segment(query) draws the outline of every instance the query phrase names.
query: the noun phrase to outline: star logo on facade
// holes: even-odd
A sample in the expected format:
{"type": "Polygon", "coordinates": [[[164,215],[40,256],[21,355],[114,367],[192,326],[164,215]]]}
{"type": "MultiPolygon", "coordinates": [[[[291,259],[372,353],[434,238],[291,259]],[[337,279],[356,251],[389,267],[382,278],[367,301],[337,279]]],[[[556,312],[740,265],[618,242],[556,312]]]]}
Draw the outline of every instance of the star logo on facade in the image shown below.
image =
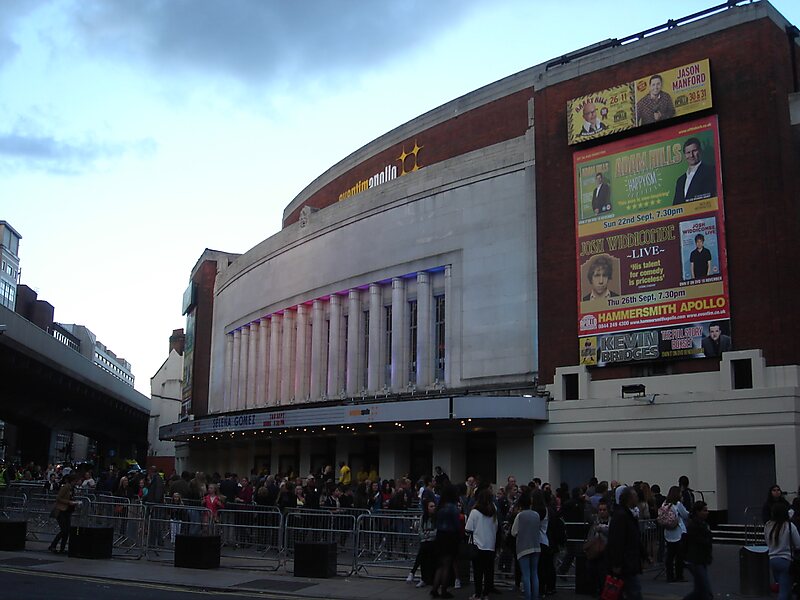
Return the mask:
{"type": "Polygon", "coordinates": [[[401,169],[400,176],[419,170],[420,166],[418,163],[418,155],[423,146],[418,146],[416,139],[415,140],[413,148],[410,152],[405,152],[405,145],[398,159],[401,163],[401,169]],[[406,169],[406,159],[411,157],[413,157],[413,165],[410,169],[406,169]]]}

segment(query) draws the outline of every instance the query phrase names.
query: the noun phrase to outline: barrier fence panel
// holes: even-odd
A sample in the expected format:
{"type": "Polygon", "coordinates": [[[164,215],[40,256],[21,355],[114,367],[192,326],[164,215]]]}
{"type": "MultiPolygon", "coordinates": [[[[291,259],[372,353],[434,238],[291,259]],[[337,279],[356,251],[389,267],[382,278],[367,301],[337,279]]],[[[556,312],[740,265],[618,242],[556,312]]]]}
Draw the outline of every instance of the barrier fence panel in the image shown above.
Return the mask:
{"type": "Polygon", "coordinates": [[[271,569],[278,570],[282,557],[283,514],[274,507],[240,504],[234,504],[232,508],[226,508],[219,511],[215,529],[220,534],[222,543],[221,556],[234,559],[268,561],[272,562],[271,569]]]}
{"type": "Polygon", "coordinates": [[[283,552],[285,561],[285,567],[289,568],[288,561],[294,561],[295,547],[298,543],[313,542],[335,543],[337,550],[337,574],[348,575],[352,573],[354,568],[354,553],[356,533],[356,515],[345,512],[305,509],[290,509],[284,516],[283,552]]]}
{"type": "Polygon", "coordinates": [[[145,511],[143,506],[138,503],[132,504],[127,498],[108,496],[99,496],[100,500],[91,503],[89,513],[82,524],[90,526],[112,527],[114,531],[113,542],[113,556],[140,559],[144,552],[145,511]]]}
{"type": "MultiPolygon", "coordinates": [[[[24,510],[28,499],[28,495],[23,490],[10,488],[7,487],[0,489],[0,517],[7,519],[11,517],[12,514],[17,515],[24,510]]],[[[12,518],[19,518],[17,516],[12,518]]]]}
{"type": "Polygon", "coordinates": [[[142,543],[146,560],[172,562],[174,558],[175,540],[178,535],[211,535],[215,533],[215,524],[210,511],[202,507],[179,505],[148,504],[132,506],[140,506],[144,512],[142,535],[142,543]]]}
{"type": "Polygon", "coordinates": [[[380,512],[373,514],[358,516],[356,534],[355,571],[362,576],[385,577],[405,577],[416,557],[419,546],[419,537],[417,530],[420,516],[416,513],[412,514],[390,514],[380,512]]]}

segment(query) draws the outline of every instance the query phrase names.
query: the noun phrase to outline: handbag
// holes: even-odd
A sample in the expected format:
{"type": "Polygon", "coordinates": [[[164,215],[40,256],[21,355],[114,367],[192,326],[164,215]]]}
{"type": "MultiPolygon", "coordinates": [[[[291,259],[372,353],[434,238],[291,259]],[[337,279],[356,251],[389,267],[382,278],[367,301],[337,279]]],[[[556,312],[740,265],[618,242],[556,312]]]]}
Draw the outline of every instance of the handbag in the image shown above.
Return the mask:
{"type": "Polygon", "coordinates": [[[619,600],[625,582],[620,578],[615,577],[609,574],[605,579],[603,589],[600,598],[602,600],[619,600]]]}
{"type": "Polygon", "coordinates": [[[480,548],[474,543],[473,532],[470,532],[469,535],[467,547],[468,549],[468,557],[470,561],[478,559],[480,548]]]}
{"type": "Polygon", "coordinates": [[[602,554],[605,549],[606,544],[604,540],[601,536],[597,535],[586,541],[583,546],[583,550],[588,560],[595,560],[602,554]]]}

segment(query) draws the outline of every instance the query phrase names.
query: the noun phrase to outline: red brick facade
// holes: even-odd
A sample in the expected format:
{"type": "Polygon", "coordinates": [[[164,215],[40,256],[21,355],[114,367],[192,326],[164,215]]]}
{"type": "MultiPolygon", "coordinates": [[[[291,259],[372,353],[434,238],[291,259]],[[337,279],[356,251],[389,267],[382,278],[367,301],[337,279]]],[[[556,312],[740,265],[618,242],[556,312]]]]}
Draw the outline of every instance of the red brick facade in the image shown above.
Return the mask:
{"type": "MultiPolygon", "coordinates": [[[[710,58],[714,107],[707,112],[719,117],[732,320],[735,349],[763,348],[768,365],[800,364],[800,325],[794,316],[800,297],[800,272],[794,251],[800,236],[798,192],[798,134],[790,126],[788,96],[793,90],[792,51],[785,32],[767,18],[748,23],[545,88],[535,93],[536,180],[539,272],[539,315],[540,381],[552,383],[556,367],[577,364],[577,309],[564,310],[564,298],[576,298],[575,239],[572,157],[575,150],[648,131],[644,128],[576,146],[567,146],[566,103],[571,98],[704,58],[710,58]]],[[[671,372],[680,373],[717,369],[715,358],[671,362],[671,372]]],[[[599,379],[635,376],[641,372],[635,366],[621,366],[595,370],[593,376],[599,379]]]]}
{"type": "MultiPolygon", "coordinates": [[[[386,165],[397,165],[399,175],[401,152],[409,153],[416,144],[421,148],[417,163],[422,168],[469,152],[524,135],[528,125],[528,113],[527,104],[533,92],[527,88],[457,116],[407,139],[400,143],[379,153],[340,176],[315,193],[284,220],[284,227],[298,221],[301,209],[306,205],[320,209],[335,204],[341,194],[359,182],[383,170],[386,165]]],[[[406,160],[406,171],[413,166],[412,158],[406,160]]]]}

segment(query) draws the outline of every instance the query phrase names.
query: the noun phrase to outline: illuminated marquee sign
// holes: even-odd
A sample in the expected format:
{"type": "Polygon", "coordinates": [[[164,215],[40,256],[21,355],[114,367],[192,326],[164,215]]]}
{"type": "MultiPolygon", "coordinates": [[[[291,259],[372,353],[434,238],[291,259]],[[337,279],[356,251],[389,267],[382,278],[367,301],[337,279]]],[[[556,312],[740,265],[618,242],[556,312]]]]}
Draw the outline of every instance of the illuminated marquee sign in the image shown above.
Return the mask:
{"type": "Polygon", "coordinates": [[[413,148],[410,152],[406,152],[404,145],[401,154],[394,160],[399,164],[388,164],[368,178],[361,180],[337,196],[339,201],[345,200],[360,193],[397,178],[411,172],[417,171],[421,168],[419,164],[419,153],[422,148],[415,139],[413,148]]]}

